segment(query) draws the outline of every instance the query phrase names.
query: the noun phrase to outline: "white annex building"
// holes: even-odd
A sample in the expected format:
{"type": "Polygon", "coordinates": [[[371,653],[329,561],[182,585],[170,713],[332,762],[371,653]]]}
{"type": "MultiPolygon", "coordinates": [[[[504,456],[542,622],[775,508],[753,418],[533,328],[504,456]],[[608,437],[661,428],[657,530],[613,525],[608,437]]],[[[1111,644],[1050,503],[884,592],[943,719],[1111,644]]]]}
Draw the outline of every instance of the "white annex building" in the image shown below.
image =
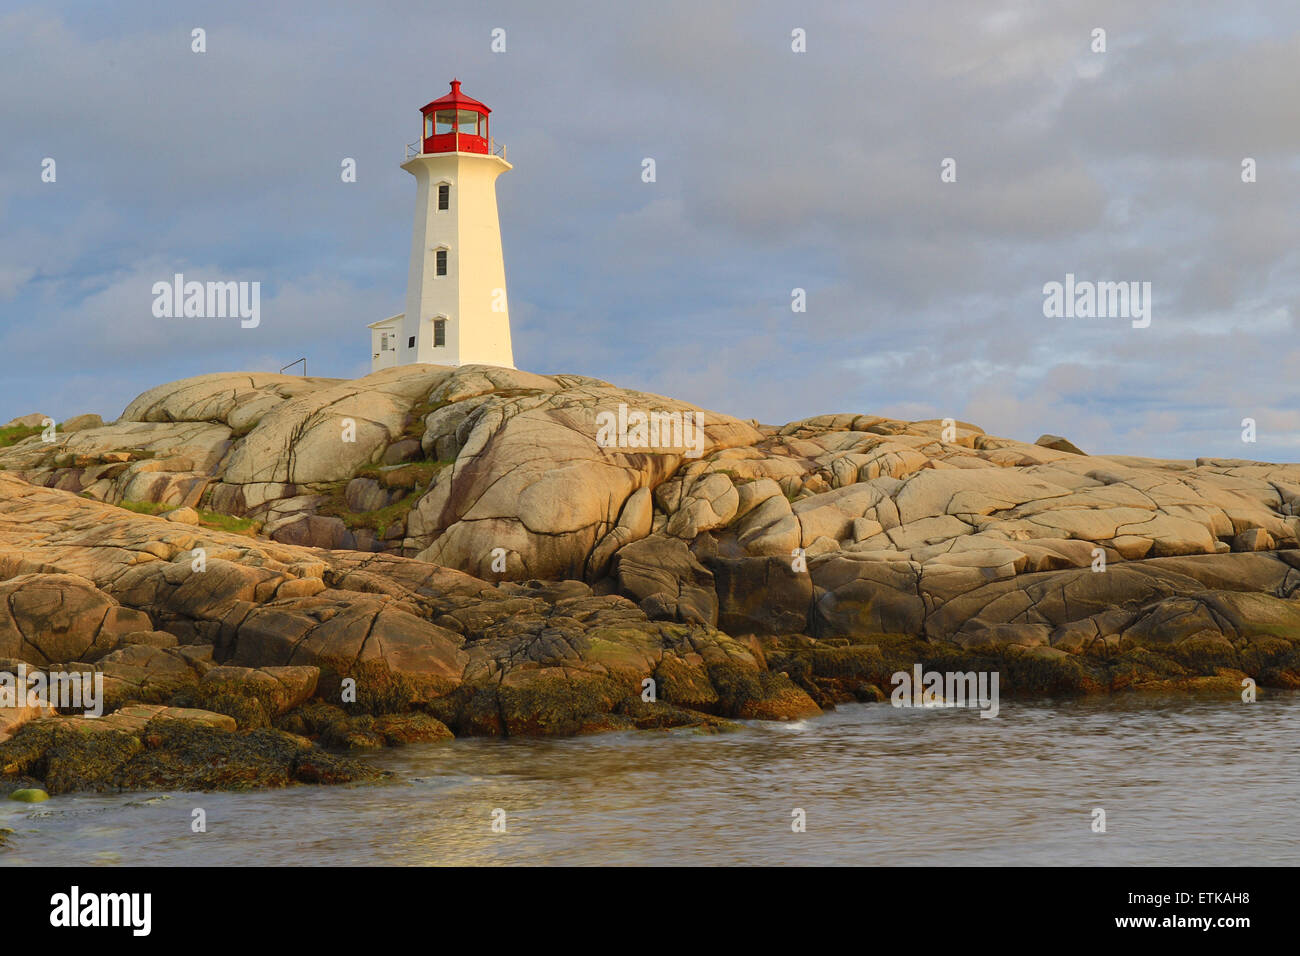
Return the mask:
{"type": "Polygon", "coordinates": [[[505,147],[493,144],[488,128],[489,107],[460,93],[460,81],[452,80],[450,93],[424,106],[422,139],[407,147],[407,159],[401,167],[416,177],[417,193],[405,312],[370,325],[372,342],[372,371],[413,362],[449,365],[484,364],[514,368],[495,182],[500,174],[512,168],[505,158],[505,147]]]}

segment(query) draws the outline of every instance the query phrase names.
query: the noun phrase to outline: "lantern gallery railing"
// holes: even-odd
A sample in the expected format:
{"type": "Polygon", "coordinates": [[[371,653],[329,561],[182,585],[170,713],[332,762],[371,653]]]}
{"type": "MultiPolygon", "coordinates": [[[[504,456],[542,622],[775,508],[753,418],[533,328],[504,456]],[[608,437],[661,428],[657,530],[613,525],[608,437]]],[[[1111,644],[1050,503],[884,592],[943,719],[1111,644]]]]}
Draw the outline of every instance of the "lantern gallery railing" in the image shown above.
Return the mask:
{"type": "MultiPolygon", "coordinates": [[[[405,146],[404,162],[416,157],[422,154],[422,142],[418,141],[405,146]]],[[[489,154],[497,156],[507,161],[507,147],[503,144],[497,144],[493,138],[489,143],[489,154]]]]}

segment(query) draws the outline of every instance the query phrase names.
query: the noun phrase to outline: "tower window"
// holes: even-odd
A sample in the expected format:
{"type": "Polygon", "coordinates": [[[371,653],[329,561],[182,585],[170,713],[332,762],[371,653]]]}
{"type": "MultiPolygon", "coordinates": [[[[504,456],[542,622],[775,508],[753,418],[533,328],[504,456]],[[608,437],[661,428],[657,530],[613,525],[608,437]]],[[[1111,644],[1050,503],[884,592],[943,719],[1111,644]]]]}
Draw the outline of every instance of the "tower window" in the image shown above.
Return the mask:
{"type": "Polygon", "coordinates": [[[447,276],[447,250],[443,249],[436,250],[436,276],[447,276]]]}
{"type": "Polygon", "coordinates": [[[415,336],[410,336],[408,339],[408,348],[414,348],[416,340],[415,336]]]}
{"type": "Polygon", "coordinates": [[[445,211],[449,209],[449,199],[450,185],[445,183],[438,186],[438,194],[437,209],[440,211],[445,211]]]}
{"type": "Polygon", "coordinates": [[[446,321],[443,319],[434,319],[434,336],[433,347],[441,347],[445,346],[445,331],[446,321]]]}

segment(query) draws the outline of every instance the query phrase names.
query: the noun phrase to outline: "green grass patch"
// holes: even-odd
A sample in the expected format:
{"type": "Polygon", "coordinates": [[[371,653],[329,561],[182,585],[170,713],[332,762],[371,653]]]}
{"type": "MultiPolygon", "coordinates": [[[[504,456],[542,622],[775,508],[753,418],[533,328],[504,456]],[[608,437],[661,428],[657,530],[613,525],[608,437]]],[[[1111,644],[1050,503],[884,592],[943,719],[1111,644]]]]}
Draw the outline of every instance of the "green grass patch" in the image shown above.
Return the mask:
{"type": "MultiPolygon", "coordinates": [[[[19,425],[0,429],[0,448],[11,446],[32,436],[40,435],[43,430],[40,426],[23,426],[19,425]]],[[[57,426],[55,431],[60,430],[61,426],[57,426]]]]}
{"type": "Polygon", "coordinates": [[[154,502],[132,501],[121,501],[118,506],[134,513],[156,516],[172,510],[176,507],[154,502]]]}
{"type": "Polygon", "coordinates": [[[346,499],[347,481],[312,486],[312,490],[324,496],[325,500],[317,506],[317,514],[338,518],[351,530],[366,529],[371,530],[381,537],[396,523],[404,520],[441,471],[455,462],[449,460],[441,461],[419,461],[390,466],[368,466],[358,469],[356,477],[372,479],[384,487],[405,492],[402,498],[382,508],[368,512],[354,512],[348,507],[346,499]]]}
{"type": "Polygon", "coordinates": [[[339,518],[350,530],[365,529],[374,530],[381,538],[395,522],[405,520],[423,493],[423,489],[415,489],[401,499],[383,508],[374,511],[357,513],[350,510],[341,496],[329,498],[318,507],[316,513],[339,518]]]}
{"type": "Polygon", "coordinates": [[[415,490],[403,498],[386,507],[362,516],[371,522],[370,526],[382,537],[392,525],[399,521],[405,520],[421,495],[421,490],[415,490]]]}
{"type": "Polygon", "coordinates": [[[408,413],[408,419],[404,427],[402,438],[422,439],[425,427],[425,418],[434,411],[451,404],[448,400],[433,402],[424,402],[413,406],[408,413]]]}
{"type": "Polygon", "coordinates": [[[358,470],[357,476],[371,479],[388,488],[415,490],[427,488],[439,472],[454,462],[448,461],[421,461],[392,466],[367,466],[358,470]]]}
{"type": "MultiPolygon", "coordinates": [[[[261,530],[262,522],[252,519],[228,515],[202,508],[196,508],[199,519],[199,526],[209,529],[248,536],[254,536],[261,530]]],[[[163,516],[174,510],[179,506],[153,502],[133,501],[122,501],[117,506],[134,513],[155,516],[163,516]]]]}
{"type": "Polygon", "coordinates": [[[200,526],[231,533],[253,536],[259,532],[262,526],[262,522],[252,519],[227,515],[205,509],[196,509],[199,516],[200,526]]]}

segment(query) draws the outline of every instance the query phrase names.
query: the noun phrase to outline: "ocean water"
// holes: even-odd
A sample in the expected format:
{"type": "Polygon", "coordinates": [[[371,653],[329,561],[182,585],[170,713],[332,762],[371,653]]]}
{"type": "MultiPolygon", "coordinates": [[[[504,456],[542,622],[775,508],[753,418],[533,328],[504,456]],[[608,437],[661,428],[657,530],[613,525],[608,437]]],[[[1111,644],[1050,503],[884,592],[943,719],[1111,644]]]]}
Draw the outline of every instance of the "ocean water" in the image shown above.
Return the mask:
{"type": "Polygon", "coordinates": [[[634,733],[551,740],[472,739],[391,750],[364,758],[395,773],[392,783],[336,788],[303,786],[267,793],[69,795],[36,805],[0,801],[0,826],[15,830],[0,853],[0,865],[49,864],[249,865],[676,864],[1076,864],[1300,864],[1300,693],[1273,692],[1255,702],[1135,695],[1061,702],[1003,702],[997,719],[980,719],[975,710],[895,709],[886,704],[851,705],[800,723],[750,723],[734,734],[634,733]],[[190,830],[195,807],[206,812],[207,833],[190,830]],[[1094,808],[1105,810],[1106,833],[1093,832],[1094,808]],[[806,831],[793,831],[794,810],[805,811],[806,831]],[[493,832],[493,813],[504,810],[504,832],[493,832]]]}

